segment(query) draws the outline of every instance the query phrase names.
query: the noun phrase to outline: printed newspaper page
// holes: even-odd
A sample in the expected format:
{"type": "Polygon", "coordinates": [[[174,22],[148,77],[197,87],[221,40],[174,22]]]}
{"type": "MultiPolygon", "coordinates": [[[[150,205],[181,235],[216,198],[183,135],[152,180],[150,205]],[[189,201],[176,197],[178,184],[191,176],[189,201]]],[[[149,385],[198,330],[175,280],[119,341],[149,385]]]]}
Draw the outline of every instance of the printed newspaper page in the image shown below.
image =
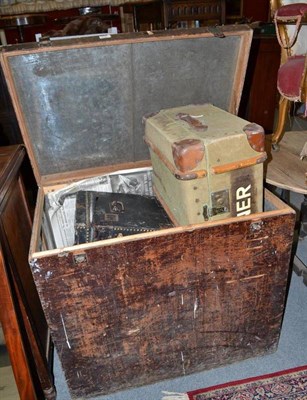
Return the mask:
{"type": "Polygon", "coordinates": [[[48,245],[56,248],[60,248],[74,245],[75,235],[74,224],[75,220],[76,198],[76,193],[81,190],[103,192],[126,193],[153,196],[152,179],[152,167],[142,168],[119,171],[106,175],[91,178],[79,181],[57,191],[51,192],[46,195],[46,205],[45,210],[48,223],[43,225],[43,229],[47,229],[47,225],[49,232],[45,232],[45,236],[49,238],[48,245]]]}

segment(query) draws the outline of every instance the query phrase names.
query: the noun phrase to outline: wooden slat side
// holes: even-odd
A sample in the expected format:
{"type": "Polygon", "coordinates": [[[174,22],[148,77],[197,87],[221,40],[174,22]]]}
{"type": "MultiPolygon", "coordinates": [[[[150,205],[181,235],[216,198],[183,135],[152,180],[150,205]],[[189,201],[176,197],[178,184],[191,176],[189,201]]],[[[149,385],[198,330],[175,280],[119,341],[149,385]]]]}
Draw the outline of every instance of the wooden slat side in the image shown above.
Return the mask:
{"type": "Polygon", "coordinates": [[[116,164],[103,167],[99,166],[83,170],[78,170],[65,173],[51,174],[46,176],[42,176],[41,180],[42,184],[48,191],[52,190],[60,185],[66,185],[80,180],[113,172],[118,171],[137,168],[142,168],[152,166],[150,160],[144,160],[142,161],[132,162],[128,163],[116,164]]]}
{"type": "Polygon", "coordinates": [[[34,217],[33,222],[33,226],[30,244],[29,251],[29,255],[30,261],[32,260],[32,256],[31,255],[38,252],[39,250],[39,245],[41,238],[42,221],[44,205],[44,196],[43,189],[39,187],[37,195],[37,200],[36,204],[34,217]]]}
{"type": "Polygon", "coordinates": [[[43,258],[47,256],[51,256],[56,255],[60,257],[69,253],[76,254],[82,253],[88,249],[93,249],[99,247],[106,247],[114,244],[118,244],[135,241],[141,241],[145,239],[150,239],[156,237],[169,236],[184,232],[190,232],[198,230],[206,230],[217,225],[226,226],[235,222],[247,221],[249,220],[255,223],[274,217],[291,214],[295,214],[294,210],[283,209],[282,211],[274,210],[262,213],[255,214],[248,216],[237,217],[216,221],[210,221],[203,224],[198,224],[186,226],[182,226],[156,231],[142,233],[134,235],[110,239],[72,246],[70,247],[39,251],[37,246],[35,251],[30,251],[30,261],[43,258]]]}
{"type": "Polygon", "coordinates": [[[199,229],[87,249],[83,249],[83,257],[74,258],[73,253],[47,256],[37,260],[34,276],[55,344],[58,349],[72,396],[80,397],[110,392],[219,366],[247,358],[266,354],[275,350],[277,346],[284,307],[295,217],[293,213],[264,218],[260,221],[237,220],[231,224],[211,226],[206,229],[199,229]]]}
{"type": "Polygon", "coordinates": [[[273,205],[274,208],[279,211],[280,214],[284,212],[289,213],[295,214],[295,210],[285,203],[279,198],[267,189],[265,189],[264,192],[264,197],[267,202],[273,205]]]}
{"type": "MultiPolygon", "coordinates": [[[[82,253],[84,250],[97,247],[113,245],[115,243],[123,243],[131,241],[135,241],[168,235],[173,235],[184,232],[189,232],[202,229],[208,229],[217,225],[223,226],[242,221],[251,221],[255,222],[265,220],[274,217],[291,214],[295,215],[295,211],[275,196],[274,194],[267,190],[265,190],[265,200],[269,202],[272,206],[272,210],[246,216],[227,218],[223,220],[211,221],[201,224],[197,224],[186,226],[181,226],[163,230],[143,233],[135,235],[116,238],[95,242],[59,249],[39,251],[37,245],[30,248],[30,259],[33,260],[55,255],[59,256],[71,252],[75,254],[82,253]]],[[[41,225],[36,224],[36,216],[35,215],[32,242],[38,244],[38,239],[41,234],[37,231],[41,225]]],[[[42,215],[43,211],[43,199],[40,194],[37,209],[37,215],[42,215]],[[41,211],[38,210],[39,207],[41,211]]],[[[37,220],[40,221],[38,216],[37,220]]]]}
{"type": "MultiPolygon", "coordinates": [[[[122,44],[150,42],[157,41],[182,40],[191,38],[208,37],[213,37],[214,34],[210,28],[206,27],[205,27],[186,30],[182,29],[154,31],[149,34],[146,32],[141,32],[125,34],[119,34],[111,36],[111,38],[91,38],[67,39],[60,41],[48,41],[40,43],[28,43],[5,47],[2,50],[6,57],[27,54],[67,50],[71,49],[95,47],[100,46],[110,46],[122,44]]],[[[226,36],[239,36],[252,33],[252,29],[247,25],[225,25],[217,28],[226,36]]]]}
{"type": "Polygon", "coordinates": [[[228,111],[236,115],[238,114],[240,102],[244,84],[246,71],[249,58],[249,54],[252,41],[253,33],[251,30],[242,34],[242,38],[238,55],[238,61],[236,65],[236,69],[233,82],[233,88],[228,111]]]}

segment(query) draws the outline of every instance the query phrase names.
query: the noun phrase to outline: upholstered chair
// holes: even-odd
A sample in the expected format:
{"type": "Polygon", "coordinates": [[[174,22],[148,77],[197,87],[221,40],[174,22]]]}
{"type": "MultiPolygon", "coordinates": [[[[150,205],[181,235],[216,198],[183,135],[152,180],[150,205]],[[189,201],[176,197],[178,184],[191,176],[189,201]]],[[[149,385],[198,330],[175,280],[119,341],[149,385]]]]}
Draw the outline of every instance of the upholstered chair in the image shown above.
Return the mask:
{"type": "Polygon", "coordinates": [[[273,150],[278,150],[278,143],[281,139],[284,132],[287,116],[291,102],[299,102],[304,104],[304,117],[307,117],[307,109],[306,105],[307,99],[307,25],[303,25],[307,23],[307,3],[299,0],[271,0],[271,9],[275,24],[277,38],[281,47],[281,64],[278,72],[277,83],[277,87],[280,94],[279,115],[276,129],[272,138],[272,146],[273,150]]]}

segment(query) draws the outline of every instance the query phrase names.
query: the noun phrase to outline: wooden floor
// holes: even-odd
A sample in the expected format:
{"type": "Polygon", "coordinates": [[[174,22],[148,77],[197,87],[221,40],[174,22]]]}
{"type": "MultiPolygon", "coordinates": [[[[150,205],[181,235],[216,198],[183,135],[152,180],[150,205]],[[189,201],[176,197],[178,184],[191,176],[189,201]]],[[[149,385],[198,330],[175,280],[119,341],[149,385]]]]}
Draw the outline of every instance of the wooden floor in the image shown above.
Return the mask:
{"type": "Polygon", "coordinates": [[[272,151],[270,144],[270,136],[267,137],[267,147],[268,159],[265,165],[265,178],[266,182],[282,189],[287,189],[297,193],[307,194],[307,156],[302,161],[300,158],[300,154],[306,142],[307,144],[307,131],[294,131],[286,132],[279,144],[279,151],[272,151]]]}

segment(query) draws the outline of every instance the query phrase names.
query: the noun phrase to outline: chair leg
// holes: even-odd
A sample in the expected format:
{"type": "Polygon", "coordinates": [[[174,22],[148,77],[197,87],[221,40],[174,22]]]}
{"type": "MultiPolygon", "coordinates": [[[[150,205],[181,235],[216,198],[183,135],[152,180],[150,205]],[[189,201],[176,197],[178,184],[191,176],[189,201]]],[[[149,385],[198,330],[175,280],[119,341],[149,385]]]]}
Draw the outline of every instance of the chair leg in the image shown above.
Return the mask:
{"type": "Polygon", "coordinates": [[[300,219],[301,225],[300,227],[299,238],[302,239],[307,236],[307,195],[304,195],[304,199],[301,205],[300,215],[300,219]]]}
{"type": "Polygon", "coordinates": [[[286,189],[282,189],[281,191],[281,195],[280,196],[283,201],[287,204],[291,203],[290,202],[290,190],[286,189]]]}
{"type": "Polygon", "coordinates": [[[286,119],[289,108],[290,102],[289,100],[283,97],[282,96],[279,104],[279,108],[278,123],[275,131],[272,137],[272,149],[274,150],[278,150],[278,142],[279,142],[284,131],[285,123],[286,123],[286,119]]]}

